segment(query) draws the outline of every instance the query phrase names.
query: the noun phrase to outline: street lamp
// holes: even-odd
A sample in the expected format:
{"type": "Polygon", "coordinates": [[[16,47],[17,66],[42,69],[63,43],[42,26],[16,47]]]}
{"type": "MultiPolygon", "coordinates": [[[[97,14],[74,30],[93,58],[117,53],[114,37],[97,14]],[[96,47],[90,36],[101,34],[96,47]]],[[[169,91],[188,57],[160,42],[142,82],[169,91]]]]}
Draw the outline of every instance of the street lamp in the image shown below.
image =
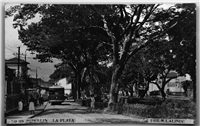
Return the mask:
{"type": "MultiPolygon", "coordinates": [[[[25,51],[25,55],[24,53],[25,57],[25,63],[26,61],[26,55],[27,57],[26,51],[30,51],[27,49],[25,51]]],[[[32,54],[34,54],[32,50],[30,54],[34,55],[32,54]]]]}

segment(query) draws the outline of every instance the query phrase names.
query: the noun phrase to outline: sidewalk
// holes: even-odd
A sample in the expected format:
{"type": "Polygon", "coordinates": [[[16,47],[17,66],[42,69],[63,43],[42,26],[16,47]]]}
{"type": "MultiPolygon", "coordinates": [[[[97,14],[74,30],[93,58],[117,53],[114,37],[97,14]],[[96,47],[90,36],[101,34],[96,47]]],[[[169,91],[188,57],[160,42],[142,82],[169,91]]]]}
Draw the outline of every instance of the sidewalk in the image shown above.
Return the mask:
{"type": "Polygon", "coordinates": [[[48,102],[44,102],[44,104],[42,105],[36,106],[35,109],[35,114],[29,114],[31,113],[27,110],[25,110],[20,113],[16,113],[12,115],[6,116],[5,119],[25,119],[32,118],[36,116],[41,113],[42,113],[42,112],[44,108],[48,102]]]}

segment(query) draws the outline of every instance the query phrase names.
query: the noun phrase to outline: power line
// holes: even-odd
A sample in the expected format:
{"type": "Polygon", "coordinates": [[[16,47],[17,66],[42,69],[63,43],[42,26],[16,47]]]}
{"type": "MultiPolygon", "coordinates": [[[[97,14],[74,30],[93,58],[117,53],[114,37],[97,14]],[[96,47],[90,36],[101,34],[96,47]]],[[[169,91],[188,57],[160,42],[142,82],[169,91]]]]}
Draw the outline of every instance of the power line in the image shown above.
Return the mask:
{"type": "Polygon", "coordinates": [[[6,46],[12,49],[14,48],[10,46],[6,44],[5,43],[6,46]]]}
{"type": "Polygon", "coordinates": [[[7,54],[4,56],[14,56],[11,54],[7,54]]]}
{"type": "Polygon", "coordinates": [[[14,48],[12,47],[11,46],[6,44],[6,46],[11,47],[9,48],[14,48]]]}
{"type": "Polygon", "coordinates": [[[12,53],[13,55],[13,51],[12,51],[8,49],[7,50],[5,53],[12,53]]]}
{"type": "Polygon", "coordinates": [[[6,47],[10,49],[14,52],[16,52],[13,48],[8,45],[5,45],[6,47]]]}
{"type": "Polygon", "coordinates": [[[11,49],[7,47],[6,49],[14,53],[17,53],[11,49]]]}

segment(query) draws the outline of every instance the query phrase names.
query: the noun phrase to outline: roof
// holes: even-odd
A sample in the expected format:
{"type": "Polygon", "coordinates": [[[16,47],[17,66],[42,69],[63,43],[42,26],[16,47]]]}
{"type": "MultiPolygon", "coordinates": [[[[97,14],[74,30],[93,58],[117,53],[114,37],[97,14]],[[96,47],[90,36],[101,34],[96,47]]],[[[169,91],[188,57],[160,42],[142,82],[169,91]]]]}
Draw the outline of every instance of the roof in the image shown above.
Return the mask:
{"type": "Polygon", "coordinates": [[[177,72],[171,71],[173,72],[170,72],[167,76],[167,78],[171,78],[176,77],[178,76],[177,72]]]}
{"type": "Polygon", "coordinates": [[[65,88],[63,87],[58,85],[54,85],[50,87],[48,88],[65,88]]]}
{"type": "Polygon", "coordinates": [[[45,81],[41,82],[40,81],[39,86],[42,88],[48,88],[54,85],[52,83],[44,82],[45,81]]]}
{"type": "Polygon", "coordinates": [[[36,91],[36,88],[27,88],[29,89],[25,89],[28,91],[36,91]]]}
{"type": "MultiPolygon", "coordinates": [[[[16,57],[11,59],[5,60],[6,65],[7,64],[18,64],[18,58],[16,57]]],[[[25,60],[20,59],[20,64],[31,64],[28,62],[23,61],[25,60]]]]}

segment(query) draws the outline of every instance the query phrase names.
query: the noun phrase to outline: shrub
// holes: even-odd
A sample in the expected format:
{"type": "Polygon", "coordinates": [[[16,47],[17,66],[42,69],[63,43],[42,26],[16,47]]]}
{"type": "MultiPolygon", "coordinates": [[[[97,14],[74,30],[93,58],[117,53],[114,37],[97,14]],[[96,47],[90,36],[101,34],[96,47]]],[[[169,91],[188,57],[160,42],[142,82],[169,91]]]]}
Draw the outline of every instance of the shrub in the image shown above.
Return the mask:
{"type": "Polygon", "coordinates": [[[163,101],[161,98],[157,97],[149,97],[147,98],[146,98],[140,101],[139,103],[145,104],[148,105],[157,105],[162,103],[163,101]]]}
{"type": "Polygon", "coordinates": [[[132,104],[139,103],[140,99],[136,97],[128,97],[128,103],[132,104]]]}
{"type": "MultiPolygon", "coordinates": [[[[120,114],[131,114],[139,116],[146,118],[190,118],[194,119],[196,116],[196,107],[195,103],[190,101],[174,100],[166,100],[160,104],[152,105],[138,104],[140,103],[134,104],[121,104],[119,103],[112,106],[113,107],[111,111],[120,114]]],[[[161,102],[160,100],[159,102],[161,102]]]]}
{"type": "Polygon", "coordinates": [[[100,109],[105,109],[103,108],[107,107],[107,103],[101,102],[95,102],[95,108],[100,109]]]}

